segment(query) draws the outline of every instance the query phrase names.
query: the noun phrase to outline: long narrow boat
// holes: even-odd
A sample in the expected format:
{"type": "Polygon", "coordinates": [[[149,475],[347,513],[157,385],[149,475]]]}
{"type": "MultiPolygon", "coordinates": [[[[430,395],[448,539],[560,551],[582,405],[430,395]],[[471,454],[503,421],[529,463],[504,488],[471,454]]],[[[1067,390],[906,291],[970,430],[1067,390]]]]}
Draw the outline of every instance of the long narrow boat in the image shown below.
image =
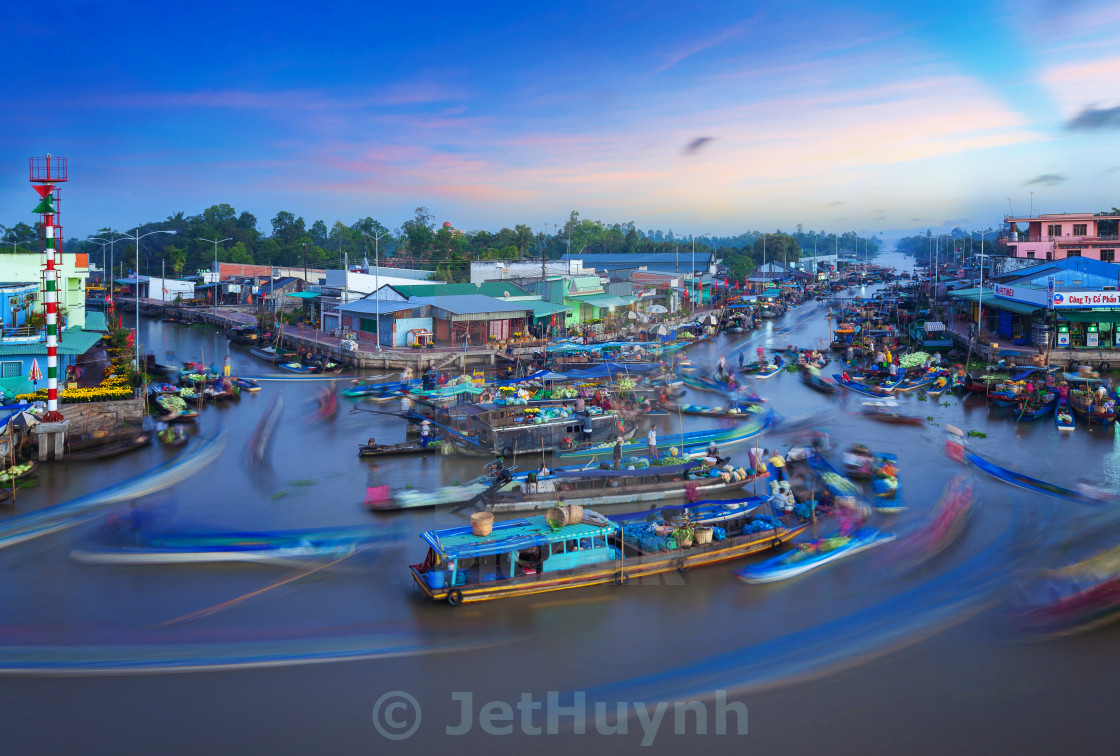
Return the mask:
{"type": "Polygon", "coordinates": [[[291,360],[293,358],[298,356],[296,353],[285,349],[279,349],[272,345],[264,347],[254,346],[249,349],[250,354],[268,362],[275,364],[291,360]]]}
{"type": "Polygon", "coordinates": [[[123,534],[124,543],[111,543],[77,549],[71,552],[71,559],[86,564],[132,565],[141,564],[196,564],[230,562],[248,562],[286,565],[297,564],[313,559],[345,557],[389,541],[395,534],[381,526],[371,527],[362,526],[305,530],[262,532],[236,532],[156,533],[132,532],[123,534]]]}
{"type": "Polygon", "coordinates": [[[972,452],[964,452],[963,457],[964,461],[970,462],[981,470],[995,478],[1019,487],[1078,503],[1094,505],[1102,505],[1112,503],[1108,499],[1069,489],[1019,473],[1000,466],[972,452]]]}
{"type": "Polygon", "coordinates": [[[1030,422],[1041,418],[1054,411],[1057,403],[1057,394],[1050,394],[1046,400],[1039,404],[1032,406],[1030,402],[1021,402],[1019,409],[1015,411],[1015,418],[1017,422],[1030,422]]]}
{"type": "Polygon", "coordinates": [[[784,365],[781,354],[777,354],[776,357],[775,362],[759,370],[755,377],[760,380],[768,379],[776,375],[783,370],[783,365],[784,365]]]}
{"type": "Polygon", "coordinates": [[[1115,621],[1120,615],[1120,546],[1111,546],[1076,562],[1045,571],[1021,588],[1025,602],[1016,613],[1016,620],[1029,631],[1049,636],[1063,636],[1094,629],[1115,621]]]}
{"type": "Polygon", "coordinates": [[[1091,424],[1098,424],[1107,425],[1113,422],[1116,417],[1115,411],[1108,411],[1100,404],[1096,400],[1093,392],[1077,390],[1071,390],[1068,395],[1068,403],[1075,413],[1086,420],[1091,424]]]}
{"type": "Polygon", "coordinates": [[[324,372],[321,367],[310,367],[297,362],[292,361],[290,362],[281,362],[277,363],[278,367],[293,373],[302,374],[315,374],[324,372]]]}
{"type": "Polygon", "coordinates": [[[1055,425],[1058,431],[1067,432],[1071,432],[1076,429],[1076,425],[1073,414],[1066,400],[1062,399],[1057,404],[1055,410],[1055,425]]]}
{"type": "Polygon", "coordinates": [[[864,417],[881,422],[895,424],[922,425],[926,422],[924,418],[917,416],[905,415],[900,413],[900,405],[898,401],[893,399],[885,399],[861,403],[864,408],[859,414],[864,417]]]}
{"type": "MultiPolygon", "coordinates": [[[[720,407],[709,407],[701,405],[690,404],[676,405],[670,404],[664,406],[665,414],[678,413],[688,415],[708,417],[722,419],[747,420],[755,418],[760,413],[764,411],[755,404],[744,408],[732,407],[728,408],[720,407]]],[[[653,415],[652,411],[646,415],[653,415]]]]}
{"type": "Polygon", "coordinates": [[[793,578],[830,563],[889,542],[897,538],[894,534],[868,529],[862,529],[846,536],[836,536],[801,544],[795,549],[760,563],[739,569],[734,573],[744,582],[756,584],[774,582],[793,578]]]}
{"type": "Polygon", "coordinates": [[[872,492],[874,497],[873,504],[877,512],[884,513],[899,513],[906,509],[902,493],[901,484],[898,474],[898,457],[891,453],[882,452],[875,454],[874,462],[874,476],[871,481],[872,492]],[[893,475],[888,474],[888,466],[895,469],[893,475]]]}
{"type": "Polygon", "coordinates": [[[932,371],[914,379],[908,378],[904,379],[894,387],[894,391],[898,392],[907,393],[930,386],[940,377],[938,371],[932,371]]]}
{"type": "Polygon", "coordinates": [[[358,444],[358,450],[359,456],[389,456],[415,454],[438,453],[442,450],[438,439],[431,439],[425,448],[419,441],[394,444],[358,444]]]}
{"type": "Polygon", "coordinates": [[[901,378],[893,384],[889,384],[885,386],[869,386],[858,382],[854,380],[845,380],[841,374],[834,374],[833,377],[837,384],[849,390],[865,395],[880,398],[889,396],[892,391],[902,379],[901,378]]]}
{"type": "MultiPolygon", "coordinates": [[[[739,425],[730,429],[716,429],[658,436],[659,453],[663,455],[672,447],[677,447],[680,455],[688,455],[705,452],[709,443],[715,442],[721,450],[746,441],[756,436],[777,423],[779,418],[771,411],[765,415],[756,418],[754,422],[739,425]]],[[[614,445],[609,442],[589,447],[555,453],[554,458],[563,463],[612,461],[614,445]]],[[[624,444],[622,452],[624,458],[632,456],[645,457],[648,453],[646,439],[624,444]]]]}
{"type": "Polygon", "coordinates": [[[804,369],[799,372],[803,383],[812,389],[825,394],[834,394],[838,388],[838,384],[834,381],[830,381],[826,378],[816,373],[804,369]]]}
{"type": "Polygon", "coordinates": [[[120,455],[132,451],[151,446],[151,436],[147,432],[137,434],[129,434],[122,438],[115,438],[99,444],[90,444],[77,449],[72,449],[65,455],[65,461],[74,462],[94,461],[120,455]]]}
{"type": "Polygon", "coordinates": [[[927,524],[903,538],[896,549],[896,553],[901,555],[901,560],[923,561],[941,552],[955,541],[963,532],[971,512],[973,500],[972,496],[973,488],[972,483],[961,475],[947,484],[927,524]]]}
{"type": "Polygon", "coordinates": [[[560,502],[588,507],[679,499],[689,496],[715,496],[739,489],[759,476],[736,473],[730,480],[719,477],[710,477],[703,474],[706,469],[700,459],[677,465],[662,467],[653,466],[634,470],[595,470],[559,472],[550,479],[512,483],[484,495],[479,503],[491,512],[520,512],[546,509],[560,502]]]}
{"type": "Polygon", "coordinates": [[[233,377],[230,379],[232,384],[239,387],[242,391],[246,391],[252,393],[260,392],[261,388],[257,380],[238,377],[233,377]]]}
{"type": "Polygon", "coordinates": [[[497,522],[488,536],[476,536],[470,526],[422,533],[421,537],[429,547],[424,561],[410,566],[412,578],[425,597],[454,605],[610,583],[624,584],[636,578],[739,559],[784,544],[807,528],[810,523],[752,514],[754,507],[743,507],[740,515],[722,522],[723,539],[685,549],[675,545],[676,540],[642,535],[650,513],[640,512],[641,522],[633,527],[596,515],[591,525],[586,522],[556,526],[544,515],[497,522]]]}

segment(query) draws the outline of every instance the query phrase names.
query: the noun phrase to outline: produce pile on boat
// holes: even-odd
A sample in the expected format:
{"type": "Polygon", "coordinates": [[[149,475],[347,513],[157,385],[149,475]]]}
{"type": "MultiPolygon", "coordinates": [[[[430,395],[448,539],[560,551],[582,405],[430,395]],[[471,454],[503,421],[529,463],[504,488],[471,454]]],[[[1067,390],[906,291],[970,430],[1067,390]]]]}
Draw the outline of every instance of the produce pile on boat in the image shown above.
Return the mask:
{"type": "Polygon", "coordinates": [[[160,397],[156,400],[160,407],[170,412],[182,412],[187,410],[187,404],[180,396],[172,395],[165,395],[160,397]]]}
{"type": "Polygon", "coordinates": [[[916,351],[900,356],[899,361],[900,367],[907,368],[923,366],[927,359],[932,359],[931,355],[922,351],[916,351]]]}
{"type": "Polygon", "coordinates": [[[21,464],[12,466],[0,473],[0,483],[7,482],[22,475],[31,470],[34,465],[31,461],[21,464]]]}

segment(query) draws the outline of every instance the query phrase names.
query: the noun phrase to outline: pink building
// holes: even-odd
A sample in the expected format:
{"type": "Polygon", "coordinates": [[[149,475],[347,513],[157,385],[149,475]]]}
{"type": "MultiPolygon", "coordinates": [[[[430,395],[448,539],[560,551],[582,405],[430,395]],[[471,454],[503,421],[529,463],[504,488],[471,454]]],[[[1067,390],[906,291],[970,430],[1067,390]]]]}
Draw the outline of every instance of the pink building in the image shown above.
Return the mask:
{"type": "Polygon", "coordinates": [[[1116,251],[1120,246],[1120,216],[1086,213],[1043,214],[1032,218],[1005,217],[1005,222],[1008,226],[1006,244],[1009,256],[1021,258],[1043,260],[1060,260],[1073,257],[1082,257],[1116,263],[1116,251]]]}

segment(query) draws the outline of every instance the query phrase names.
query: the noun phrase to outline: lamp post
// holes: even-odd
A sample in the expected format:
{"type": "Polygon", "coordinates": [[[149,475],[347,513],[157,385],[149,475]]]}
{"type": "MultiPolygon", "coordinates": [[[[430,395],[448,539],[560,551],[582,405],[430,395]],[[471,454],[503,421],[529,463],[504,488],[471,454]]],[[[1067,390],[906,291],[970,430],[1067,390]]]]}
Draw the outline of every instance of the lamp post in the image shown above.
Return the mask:
{"type": "Polygon", "coordinates": [[[215,278],[214,311],[216,314],[217,308],[217,302],[218,292],[220,289],[220,279],[217,256],[218,245],[227,241],[231,241],[233,237],[224,239],[219,241],[215,240],[205,239],[200,237],[198,240],[215,244],[214,245],[214,266],[215,278]]]}
{"type": "MultiPolygon", "coordinates": [[[[977,324],[977,338],[980,338],[982,330],[982,317],[983,285],[984,261],[985,254],[984,251],[984,237],[986,232],[981,231],[981,244],[979,256],[980,260],[979,269],[979,286],[978,301],[977,324]]],[[[970,231],[970,239],[972,234],[977,233],[974,231],[970,231]]]]}
{"type": "MultiPolygon", "coordinates": [[[[375,241],[375,306],[377,322],[377,351],[381,353],[380,331],[379,292],[378,294],[379,284],[379,239],[384,236],[389,234],[388,229],[377,235],[371,235],[365,232],[361,232],[364,237],[371,238],[375,241]]],[[[340,330],[341,328],[341,309],[340,311],[340,330]]],[[[344,274],[348,276],[348,271],[344,274]]]]}
{"type": "MultiPolygon", "coordinates": [[[[113,263],[114,250],[115,242],[128,237],[120,236],[111,240],[106,240],[99,237],[91,237],[90,241],[103,242],[102,247],[104,253],[104,243],[109,244],[110,248],[109,260],[106,269],[108,276],[107,275],[106,308],[110,313],[113,309],[112,303],[113,263]]],[[[104,254],[103,255],[103,264],[104,262],[104,254]]]]}
{"type": "Polygon", "coordinates": [[[133,234],[124,234],[124,237],[134,240],[136,253],[136,270],[134,276],[135,322],[135,368],[138,375],[140,370],[140,349],[139,326],[140,309],[139,298],[139,282],[140,252],[139,241],[148,236],[156,234],[176,234],[175,230],[159,230],[140,235],[138,226],[133,234]]]}
{"type": "Polygon", "coordinates": [[[4,241],[3,243],[7,244],[11,244],[13,247],[13,254],[15,254],[16,253],[18,248],[19,242],[4,241]]]}

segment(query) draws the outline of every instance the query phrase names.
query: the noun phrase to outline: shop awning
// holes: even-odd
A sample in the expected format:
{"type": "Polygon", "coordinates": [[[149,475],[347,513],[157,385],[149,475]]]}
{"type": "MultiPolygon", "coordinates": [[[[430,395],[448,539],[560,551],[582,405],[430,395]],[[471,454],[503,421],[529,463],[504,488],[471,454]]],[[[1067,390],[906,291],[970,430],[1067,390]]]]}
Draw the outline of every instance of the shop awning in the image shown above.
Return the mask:
{"type": "Polygon", "coordinates": [[[603,295],[595,295],[571,297],[570,298],[593,306],[597,308],[620,307],[626,307],[633,303],[638,299],[635,297],[625,297],[605,294],[603,295]]]}
{"type": "Polygon", "coordinates": [[[1090,311],[1058,311],[1059,320],[1063,320],[1069,322],[1114,323],[1120,323],[1120,310],[1094,310],[1090,311]]]}
{"type": "Polygon", "coordinates": [[[311,292],[305,291],[303,292],[295,292],[287,293],[286,296],[304,299],[310,299],[317,298],[321,296],[321,294],[317,292],[311,292]]]}
{"type": "Polygon", "coordinates": [[[984,306],[1023,315],[1028,315],[1045,308],[1041,306],[1010,301],[996,297],[988,290],[976,287],[967,289],[961,289],[947,292],[950,297],[980,304],[984,306]],[[981,291],[984,292],[981,300],[981,291]]]}
{"type": "Polygon", "coordinates": [[[569,312],[570,308],[568,306],[545,301],[535,300],[527,300],[523,303],[531,308],[532,312],[532,317],[537,318],[547,317],[553,314],[561,312],[569,312]]]}

